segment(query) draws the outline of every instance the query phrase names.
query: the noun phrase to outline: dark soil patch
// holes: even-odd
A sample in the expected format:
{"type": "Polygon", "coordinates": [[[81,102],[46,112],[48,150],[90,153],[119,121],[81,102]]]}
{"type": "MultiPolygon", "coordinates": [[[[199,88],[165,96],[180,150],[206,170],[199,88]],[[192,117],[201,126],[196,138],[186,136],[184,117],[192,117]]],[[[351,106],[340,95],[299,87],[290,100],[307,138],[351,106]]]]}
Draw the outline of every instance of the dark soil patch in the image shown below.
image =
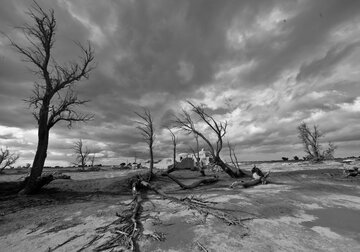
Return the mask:
{"type": "Polygon", "coordinates": [[[318,226],[327,227],[331,229],[332,231],[346,235],[348,235],[353,238],[360,242],[360,212],[357,210],[341,207],[337,208],[317,209],[307,211],[307,213],[316,216],[317,218],[316,220],[302,223],[304,226],[310,227],[318,226]],[[358,235],[352,235],[356,233],[358,235]]]}

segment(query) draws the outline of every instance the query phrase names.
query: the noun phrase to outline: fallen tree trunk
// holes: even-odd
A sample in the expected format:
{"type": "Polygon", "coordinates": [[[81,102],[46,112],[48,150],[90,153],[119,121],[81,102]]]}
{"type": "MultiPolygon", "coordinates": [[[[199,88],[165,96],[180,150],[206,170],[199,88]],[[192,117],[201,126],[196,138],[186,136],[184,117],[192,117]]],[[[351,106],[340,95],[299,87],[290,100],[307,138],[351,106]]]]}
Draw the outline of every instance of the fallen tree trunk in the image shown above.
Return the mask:
{"type": "Polygon", "coordinates": [[[261,183],[262,184],[268,183],[267,182],[267,178],[270,174],[270,172],[267,172],[264,176],[258,179],[255,179],[250,181],[242,182],[244,181],[239,181],[233,182],[230,186],[230,188],[239,187],[247,188],[253,186],[255,186],[261,183]]]}
{"type": "Polygon", "coordinates": [[[171,175],[170,174],[166,174],[167,178],[168,177],[176,183],[183,189],[192,189],[201,185],[202,184],[211,184],[217,182],[219,180],[218,177],[215,176],[210,178],[206,178],[196,181],[193,183],[189,185],[186,185],[181,182],[177,179],[171,175]]]}
{"type": "Polygon", "coordinates": [[[350,171],[352,172],[347,172],[349,173],[345,176],[347,177],[351,176],[354,177],[360,174],[360,172],[358,171],[350,171]]]}
{"type": "Polygon", "coordinates": [[[345,177],[349,177],[350,176],[354,177],[360,174],[359,169],[358,167],[352,167],[354,168],[344,170],[345,177]]]}

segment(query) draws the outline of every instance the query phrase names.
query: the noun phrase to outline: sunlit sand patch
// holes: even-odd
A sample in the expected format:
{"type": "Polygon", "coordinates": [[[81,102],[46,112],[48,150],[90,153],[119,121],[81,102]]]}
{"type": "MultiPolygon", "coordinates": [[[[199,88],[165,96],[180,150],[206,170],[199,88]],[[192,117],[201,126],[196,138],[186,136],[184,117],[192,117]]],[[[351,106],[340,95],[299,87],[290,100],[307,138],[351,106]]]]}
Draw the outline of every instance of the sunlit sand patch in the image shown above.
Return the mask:
{"type": "Polygon", "coordinates": [[[329,230],[316,228],[314,229],[306,227],[301,224],[305,221],[314,221],[318,217],[308,214],[304,211],[300,211],[296,216],[284,216],[279,218],[265,219],[255,219],[247,223],[250,235],[247,237],[241,240],[241,244],[249,250],[258,251],[322,251],[349,251],[349,248],[355,249],[352,251],[358,251],[360,248],[360,244],[348,237],[328,232],[326,237],[323,233],[329,230]],[[256,243],[257,240],[262,242],[256,243]]]}
{"type": "Polygon", "coordinates": [[[60,230],[55,232],[51,232],[43,233],[49,230],[49,228],[42,228],[33,233],[29,233],[33,230],[25,228],[5,236],[0,237],[1,249],[3,251],[10,251],[25,252],[29,251],[29,248],[36,248],[37,251],[46,251],[50,248],[54,248],[65,241],[74,236],[78,236],[75,239],[69,242],[62,247],[61,246],[62,251],[75,251],[79,248],[79,244],[86,244],[95,234],[95,230],[96,228],[107,224],[114,220],[114,217],[102,218],[94,216],[87,216],[89,217],[79,219],[83,223],[78,223],[69,229],[60,230]],[[26,237],[26,239],[19,240],[19,237],[26,237]]]}
{"type": "Polygon", "coordinates": [[[336,206],[340,206],[350,208],[356,209],[360,211],[360,196],[354,196],[342,194],[332,194],[334,195],[330,195],[327,199],[328,204],[330,205],[331,203],[336,206]]]}
{"type": "Polygon", "coordinates": [[[258,186],[245,189],[242,189],[245,193],[250,194],[250,193],[257,194],[271,194],[271,195],[283,192],[288,191],[294,188],[294,187],[290,185],[285,185],[273,184],[269,183],[271,184],[259,185],[258,186]]]}
{"type": "Polygon", "coordinates": [[[232,200],[239,200],[244,199],[244,196],[239,194],[240,195],[214,195],[211,197],[207,197],[207,199],[217,203],[221,203],[228,202],[232,200]]]}
{"type": "Polygon", "coordinates": [[[304,203],[298,203],[296,204],[299,208],[308,210],[315,209],[321,209],[324,207],[320,205],[321,204],[315,203],[306,204],[304,203]]]}
{"type": "MultiPolygon", "coordinates": [[[[348,208],[357,209],[360,211],[360,196],[356,196],[343,194],[332,194],[328,193],[330,194],[325,194],[316,196],[318,203],[324,207],[344,207],[348,208]]],[[[302,198],[308,201],[312,201],[314,200],[314,196],[310,196],[302,195],[302,198]]]]}
{"type": "Polygon", "coordinates": [[[331,231],[330,228],[323,227],[319,226],[315,226],[311,228],[313,230],[318,233],[322,236],[325,236],[332,239],[342,239],[342,235],[341,237],[340,235],[336,233],[331,231]]]}

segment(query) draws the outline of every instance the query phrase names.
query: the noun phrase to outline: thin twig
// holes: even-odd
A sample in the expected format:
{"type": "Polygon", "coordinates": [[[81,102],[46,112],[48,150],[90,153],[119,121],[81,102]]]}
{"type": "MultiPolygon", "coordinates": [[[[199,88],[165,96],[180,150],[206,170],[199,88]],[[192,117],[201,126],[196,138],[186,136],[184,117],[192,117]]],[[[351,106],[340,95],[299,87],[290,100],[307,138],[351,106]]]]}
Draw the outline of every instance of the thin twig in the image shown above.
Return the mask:
{"type": "Polygon", "coordinates": [[[50,247],[47,251],[47,252],[51,252],[54,251],[59,248],[71,241],[75,239],[84,235],[85,234],[80,234],[82,235],[75,235],[71,237],[62,243],[51,249],[50,247]]]}
{"type": "Polygon", "coordinates": [[[207,252],[209,251],[205,248],[207,247],[204,247],[199,241],[195,242],[197,243],[197,246],[202,250],[200,251],[207,252]]]}

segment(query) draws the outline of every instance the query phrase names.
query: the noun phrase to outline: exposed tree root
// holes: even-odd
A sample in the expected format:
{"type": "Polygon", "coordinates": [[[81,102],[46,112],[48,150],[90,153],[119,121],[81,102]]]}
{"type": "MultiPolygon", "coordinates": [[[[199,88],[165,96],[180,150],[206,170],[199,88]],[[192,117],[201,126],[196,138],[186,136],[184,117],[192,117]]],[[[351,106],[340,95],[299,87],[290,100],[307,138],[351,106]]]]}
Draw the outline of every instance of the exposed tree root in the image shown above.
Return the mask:
{"type": "Polygon", "coordinates": [[[189,185],[186,185],[181,182],[177,179],[171,175],[170,174],[166,174],[164,175],[168,177],[176,183],[183,189],[192,189],[201,185],[202,184],[209,184],[217,182],[219,180],[218,177],[215,176],[211,178],[205,178],[195,182],[189,185]]]}
{"type": "MultiPolygon", "coordinates": [[[[228,213],[223,209],[218,209],[211,206],[208,204],[216,204],[213,202],[209,202],[193,196],[189,196],[184,198],[178,198],[167,194],[157,189],[149,183],[139,176],[138,176],[136,181],[132,182],[133,199],[129,204],[123,205],[129,207],[121,214],[117,213],[116,216],[119,218],[107,225],[96,229],[98,233],[105,235],[106,232],[112,232],[111,236],[104,242],[95,248],[94,251],[106,251],[111,249],[111,251],[138,251],[138,246],[137,241],[142,234],[142,227],[139,219],[141,211],[141,205],[143,201],[139,192],[138,189],[142,188],[145,190],[151,190],[163,197],[163,198],[197,211],[201,214],[205,216],[211,215],[219,219],[229,225],[241,225],[245,227],[242,223],[242,221],[253,219],[252,217],[248,218],[240,219],[228,213]]],[[[213,183],[217,181],[217,177],[203,180],[193,183],[191,189],[207,181],[209,183],[213,183]]],[[[159,241],[165,240],[165,234],[155,233],[146,236],[159,241]]],[[[95,241],[91,240],[85,247],[87,248],[95,241]]],[[[183,185],[186,189],[191,187],[183,185]]]]}
{"type": "MultiPolygon", "coordinates": [[[[54,180],[54,176],[52,174],[48,174],[50,175],[41,176],[36,179],[36,183],[33,191],[34,193],[39,191],[42,187],[48,184],[52,181],[54,180]]],[[[21,190],[24,188],[25,188],[26,184],[28,183],[29,177],[26,177],[22,184],[21,185],[21,190]]],[[[21,195],[21,191],[20,190],[20,192],[21,195]]]]}
{"type": "Polygon", "coordinates": [[[80,252],[88,248],[89,247],[95,242],[100,239],[105,235],[103,234],[99,234],[101,235],[96,235],[92,238],[94,239],[89,240],[91,241],[89,242],[82,247],[78,250],[75,252],[80,252]]]}
{"type": "MultiPolygon", "coordinates": [[[[34,193],[38,192],[41,188],[45,186],[54,180],[59,179],[70,179],[70,176],[63,174],[59,172],[49,174],[45,174],[41,176],[36,179],[35,186],[33,192],[34,193]]],[[[9,190],[9,192],[22,194],[26,194],[23,190],[28,182],[29,178],[30,177],[25,177],[24,181],[14,182],[11,185],[11,190],[9,190]]]]}
{"type": "Polygon", "coordinates": [[[112,235],[107,241],[100,245],[96,247],[94,251],[103,251],[111,249],[115,247],[130,251],[138,251],[137,246],[136,239],[140,236],[141,232],[141,225],[139,221],[139,215],[140,213],[142,200],[136,188],[138,183],[134,182],[133,185],[133,192],[134,198],[131,204],[129,209],[122,214],[115,214],[120,218],[108,225],[100,229],[97,229],[98,232],[107,232],[113,225],[117,226],[112,230],[112,235]]]}
{"type": "Polygon", "coordinates": [[[166,237],[167,236],[163,233],[159,232],[154,232],[150,234],[146,234],[145,237],[152,238],[153,240],[160,241],[165,241],[166,237]]]}
{"type": "Polygon", "coordinates": [[[212,208],[209,207],[206,201],[192,197],[179,198],[172,196],[168,195],[165,193],[155,188],[150,184],[144,181],[141,181],[140,184],[145,187],[151,190],[160,195],[164,198],[176,203],[187,206],[190,210],[191,209],[195,210],[202,214],[207,215],[211,215],[221,220],[227,224],[230,225],[242,225],[243,227],[242,221],[245,220],[254,219],[252,218],[240,219],[227,213],[223,210],[212,208]]]}
{"type": "Polygon", "coordinates": [[[197,241],[196,243],[200,250],[204,252],[208,252],[208,251],[205,246],[201,244],[201,243],[197,241]]]}

